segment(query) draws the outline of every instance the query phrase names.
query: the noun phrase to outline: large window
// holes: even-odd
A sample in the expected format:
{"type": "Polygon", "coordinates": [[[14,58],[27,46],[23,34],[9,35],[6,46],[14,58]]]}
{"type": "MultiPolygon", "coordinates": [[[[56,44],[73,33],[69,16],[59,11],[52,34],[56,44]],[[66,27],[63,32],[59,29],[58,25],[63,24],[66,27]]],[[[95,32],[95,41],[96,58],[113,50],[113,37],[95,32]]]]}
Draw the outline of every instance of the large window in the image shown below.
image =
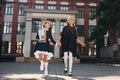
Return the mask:
{"type": "Polygon", "coordinates": [[[17,34],[25,34],[25,22],[19,22],[18,25],[17,30],[17,34]]]}
{"type": "Polygon", "coordinates": [[[32,32],[38,33],[37,32],[40,27],[41,29],[42,27],[42,23],[41,19],[33,19],[32,22],[32,32]]]}
{"type": "Polygon", "coordinates": [[[94,16],[95,14],[96,16],[96,8],[92,7],[89,9],[89,18],[93,18],[94,16]]]}
{"type": "Polygon", "coordinates": [[[93,35],[92,34],[95,30],[96,29],[95,26],[91,25],[89,27],[89,36],[93,35]]]}
{"type": "Polygon", "coordinates": [[[54,19],[50,19],[52,26],[52,33],[55,33],[56,23],[54,19]]]}
{"type": "Polygon", "coordinates": [[[69,10],[68,6],[62,6],[61,5],[60,10],[69,10]]]}
{"type": "Polygon", "coordinates": [[[84,18],[84,7],[78,7],[78,12],[76,16],[78,18],[84,18]]]}
{"type": "Polygon", "coordinates": [[[3,41],[2,44],[2,53],[10,53],[11,47],[11,42],[5,41],[3,41]]]}
{"type": "Polygon", "coordinates": [[[56,10],[56,6],[52,5],[49,5],[48,8],[48,10],[56,10]]]}
{"type": "Polygon", "coordinates": [[[4,29],[3,33],[8,34],[12,33],[12,22],[4,22],[4,29]]]}
{"type": "Polygon", "coordinates": [[[12,3],[6,3],[5,10],[5,14],[8,15],[12,15],[13,13],[13,8],[14,4],[12,3]]]}
{"type": "Polygon", "coordinates": [[[35,9],[38,9],[43,10],[44,8],[45,7],[41,4],[36,4],[35,9]]]}
{"type": "Polygon", "coordinates": [[[25,4],[19,4],[19,11],[18,15],[20,16],[24,16],[25,15],[25,11],[23,10],[27,7],[26,6],[25,4]]]}
{"type": "Polygon", "coordinates": [[[84,26],[80,25],[77,25],[77,34],[79,37],[83,37],[84,35],[84,26]]]}
{"type": "Polygon", "coordinates": [[[23,42],[17,42],[17,48],[16,53],[23,53],[23,42]]]}
{"type": "Polygon", "coordinates": [[[61,20],[60,25],[60,32],[61,32],[66,24],[66,20],[61,20]]]}

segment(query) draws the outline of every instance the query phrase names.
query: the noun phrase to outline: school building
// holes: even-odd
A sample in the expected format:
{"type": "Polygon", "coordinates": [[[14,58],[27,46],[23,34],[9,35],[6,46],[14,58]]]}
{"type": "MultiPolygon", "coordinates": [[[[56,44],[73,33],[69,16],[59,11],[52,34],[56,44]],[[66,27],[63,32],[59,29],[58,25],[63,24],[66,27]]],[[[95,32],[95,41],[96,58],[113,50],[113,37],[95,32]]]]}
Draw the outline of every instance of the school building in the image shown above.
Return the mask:
{"type": "MultiPolygon", "coordinates": [[[[66,20],[69,15],[75,16],[76,20],[77,34],[81,41],[86,43],[86,47],[84,48],[83,48],[79,45],[78,44],[77,52],[81,54],[80,55],[90,56],[94,56],[96,55],[95,51],[95,47],[94,42],[90,43],[88,40],[88,38],[94,30],[96,25],[96,19],[92,20],[91,19],[96,12],[96,9],[99,4],[99,1],[101,0],[5,0],[6,2],[2,5],[0,20],[1,29],[0,33],[2,41],[1,48],[1,55],[8,54],[8,55],[13,54],[23,54],[23,57],[34,57],[33,53],[36,42],[36,36],[38,28],[40,28],[44,20],[49,19],[51,20],[52,24],[52,30],[53,38],[57,41],[58,36],[66,24],[66,20]]],[[[60,58],[61,56],[61,49],[58,49],[60,48],[54,46],[51,44],[52,49],[54,54],[54,58],[60,58]]]]}

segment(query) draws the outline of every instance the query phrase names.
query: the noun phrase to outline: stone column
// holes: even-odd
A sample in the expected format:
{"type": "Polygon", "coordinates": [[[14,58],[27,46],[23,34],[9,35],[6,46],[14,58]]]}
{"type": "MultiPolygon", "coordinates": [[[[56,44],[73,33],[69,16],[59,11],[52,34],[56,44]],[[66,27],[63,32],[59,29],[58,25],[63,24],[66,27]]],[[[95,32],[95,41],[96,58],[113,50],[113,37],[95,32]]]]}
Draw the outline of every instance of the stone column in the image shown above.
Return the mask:
{"type": "MultiPolygon", "coordinates": [[[[57,42],[58,37],[60,33],[60,20],[58,19],[56,19],[56,25],[55,32],[55,36],[54,38],[57,42]]],[[[54,58],[60,58],[60,50],[56,45],[54,48],[54,58]]]]}
{"type": "Polygon", "coordinates": [[[32,18],[26,18],[26,29],[25,34],[24,47],[24,57],[30,57],[31,45],[31,36],[32,22],[32,18]]]}

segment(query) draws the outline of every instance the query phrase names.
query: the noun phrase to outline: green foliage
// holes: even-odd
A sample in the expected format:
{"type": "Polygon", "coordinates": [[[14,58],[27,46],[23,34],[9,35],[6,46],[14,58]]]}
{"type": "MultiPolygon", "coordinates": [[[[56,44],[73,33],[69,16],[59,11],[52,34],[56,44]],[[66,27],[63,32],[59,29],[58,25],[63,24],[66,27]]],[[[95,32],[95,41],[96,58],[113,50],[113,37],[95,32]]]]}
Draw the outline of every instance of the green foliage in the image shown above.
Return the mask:
{"type": "Polygon", "coordinates": [[[97,52],[97,56],[95,57],[99,58],[100,56],[100,48],[104,47],[104,33],[105,33],[111,29],[115,31],[119,29],[120,29],[120,0],[103,0],[99,3],[101,4],[98,6],[96,14],[93,19],[96,18],[97,18],[97,24],[96,31],[92,34],[94,35],[90,36],[89,40],[92,41],[92,40],[96,40],[97,52]]]}
{"type": "Polygon", "coordinates": [[[100,6],[100,8],[98,8],[98,12],[102,13],[103,14],[97,17],[101,17],[102,16],[103,21],[104,19],[104,24],[100,24],[102,25],[106,24],[107,26],[104,27],[107,29],[111,29],[111,28],[115,30],[120,28],[120,27],[117,26],[120,21],[120,0],[103,0],[103,1],[100,6]]]}
{"type": "Polygon", "coordinates": [[[120,29],[120,0],[103,0],[102,2],[101,0],[99,7],[97,9],[96,16],[95,14],[94,18],[97,17],[98,18],[97,21],[97,28],[96,26],[97,32],[96,30],[92,36],[90,36],[89,40],[93,40],[97,38],[95,38],[97,34],[98,32],[99,34],[99,29],[101,29],[103,33],[104,33],[109,30],[111,29],[116,30],[120,29]]]}

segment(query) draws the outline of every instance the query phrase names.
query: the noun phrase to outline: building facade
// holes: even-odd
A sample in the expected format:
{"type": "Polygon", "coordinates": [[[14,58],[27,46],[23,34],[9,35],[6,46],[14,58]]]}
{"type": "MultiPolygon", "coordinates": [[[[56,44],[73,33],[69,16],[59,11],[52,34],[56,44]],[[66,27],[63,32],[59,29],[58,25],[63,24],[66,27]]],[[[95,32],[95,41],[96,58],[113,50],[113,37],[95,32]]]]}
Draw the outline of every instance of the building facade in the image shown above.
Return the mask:
{"type": "MultiPolygon", "coordinates": [[[[6,2],[3,6],[1,10],[1,14],[2,16],[0,18],[1,29],[0,34],[2,37],[2,42],[1,46],[2,46],[1,54],[23,54],[24,57],[33,57],[34,55],[33,56],[34,47],[36,43],[36,39],[35,39],[37,32],[38,28],[40,28],[44,20],[49,19],[51,20],[53,28],[52,29],[52,33],[55,40],[57,40],[58,36],[66,24],[66,20],[69,15],[75,16],[76,18],[77,33],[79,37],[81,40],[82,41],[86,43],[86,47],[85,48],[81,48],[79,45],[77,51],[79,53],[81,53],[81,55],[89,56],[90,55],[95,55],[95,53],[91,51],[91,50],[90,46],[94,45],[94,43],[90,44],[88,40],[88,38],[93,30],[95,29],[96,23],[96,19],[92,20],[91,19],[95,14],[96,13],[96,9],[99,3],[99,0],[6,0],[6,2]]],[[[61,54],[61,50],[51,44],[52,50],[53,48],[54,57],[56,58],[60,58],[61,54]]]]}

